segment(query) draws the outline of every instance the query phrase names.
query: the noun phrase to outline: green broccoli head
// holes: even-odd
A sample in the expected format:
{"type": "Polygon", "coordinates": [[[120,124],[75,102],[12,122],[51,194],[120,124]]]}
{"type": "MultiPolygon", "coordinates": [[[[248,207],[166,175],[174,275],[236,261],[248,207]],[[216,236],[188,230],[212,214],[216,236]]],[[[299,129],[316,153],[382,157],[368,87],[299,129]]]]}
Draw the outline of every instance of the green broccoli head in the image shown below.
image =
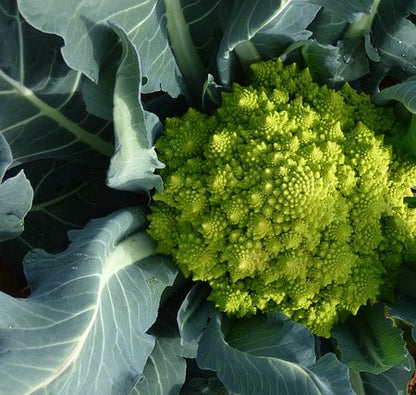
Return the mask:
{"type": "Polygon", "coordinates": [[[253,64],[250,86],[233,85],[231,92],[223,94],[222,106],[209,116],[191,108],[183,117],[167,119],[164,135],[156,143],[160,158],[167,166],[160,172],[164,180],[164,193],[155,193],[150,218],[149,234],[158,242],[157,251],[173,256],[182,272],[196,280],[208,281],[212,289],[210,298],[221,311],[241,317],[259,312],[281,311],[294,320],[308,326],[315,334],[328,337],[334,324],[350,314],[356,314],[360,306],[386,297],[391,293],[401,263],[415,259],[416,214],[404,206],[403,200],[416,178],[416,166],[408,159],[401,159],[386,141],[401,133],[402,126],[396,121],[391,109],[375,107],[367,95],[359,94],[348,85],[337,91],[313,82],[308,69],[300,71],[296,65],[284,66],[279,60],[253,64]]]}

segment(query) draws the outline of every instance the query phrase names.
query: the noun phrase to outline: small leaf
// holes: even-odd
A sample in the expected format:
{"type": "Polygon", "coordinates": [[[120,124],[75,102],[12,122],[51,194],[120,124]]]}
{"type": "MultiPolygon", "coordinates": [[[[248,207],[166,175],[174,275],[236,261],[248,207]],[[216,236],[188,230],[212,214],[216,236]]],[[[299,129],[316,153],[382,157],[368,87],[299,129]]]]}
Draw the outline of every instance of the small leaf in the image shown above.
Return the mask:
{"type": "Polygon", "coordinates": [[[202,107],[204,111],[208,112],[220,106],[222,101],[221,94],[225,91],[230,91],[224,86],[216,83],[213,76],[209,74],[205,83],[203,87],[202,96],[202,107]]]}
{"type": "Polygon", "coordinates": [[[310,28],[310,24],[314,19],[319,11],[320,7],[308,1],[291,1],[287,2],[281,2],[281,12],[277,13],[274,18],[268,20],[266,25],[251,38],[263,60],[279,56],[285,48],[294,43],[305,41],[312,36],[312,32],[310,28]]]}
{"type": "Polygon", "coordinates": [[[381,59],[381,57],[377,50],[373,45],[371,41],[371,36],[369,31],[363,33],[364,35],[364,41],[365,49],[366,53],[370,60],[374,62],[379,62],[381,59]]]}
{"type": "MultiPolygon", "coordinates": [[[[398,297],[397,303],[396,303],[388,308],[388,312],[392,317],[397,318],[411,325],[412,327],[412,333],[413,341],[416,341],[416,301],[415,297],[410,296],[403,294],[398,297]]],[[[414,291],[414,283],[409,282],[407,288],[410,284],[414,291]]],[[[408,279],[404,280],[408,283],[408,279]]],[[[400,286],[400,281],[398,285],[400,286]]],[[[399,291],[400,293],[400,287],[399,291]]]]}
{"type": "Polygon", "coordinates": [[[337,326],[333,331],[333,335],[336,340],[341,356],[341,361],[351,369],[358,372],[366,372],[374,374],[379,374],[392,368],[402,366],[408,362],[408,353],[401,332],[398,328],[394,327],[392,322],[385,317],[385,308],[383,304],[379,304],[375,306],[368,306],[360,310],[357,316],[352,317],[342,324],[337,326]]]}
{"type": "Polygon", "coordinates": [[[367,74],[369,71],[368,61],[362,43],[358,40],[348,40],[338,41],[336,45],[321,44],[314,40],[309,40],[302,48],[302,54],[305,62],[310,69],[315,79],[323,82],[333,84],[356,80],[367,74]]]}
{"type": "Polygon", "coordinates": [[[319,42],[321,44],[328,44],[335,45],[338,40],[341,39],[347,25],[347,23],[344,18],[344,17],[334,13],[333,11],[327,8],[322,8],[317,15],[313,22],[309,25],[308,29],[313,32],[312,38],[319,42]]]}

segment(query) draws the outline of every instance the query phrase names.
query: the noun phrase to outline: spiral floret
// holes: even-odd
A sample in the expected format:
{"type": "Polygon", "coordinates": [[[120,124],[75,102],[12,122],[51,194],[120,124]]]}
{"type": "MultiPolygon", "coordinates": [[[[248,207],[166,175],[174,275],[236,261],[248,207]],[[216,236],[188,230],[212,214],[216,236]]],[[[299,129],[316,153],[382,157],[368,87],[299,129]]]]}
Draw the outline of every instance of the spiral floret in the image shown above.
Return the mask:
{"type": "Polygon", "coordinates": [[[159,172],[164,180],[164,192],[155,194],[151,212],[149,233],[158,242],[158,252],[172,255],[185,275],[208,282],[212,289],[210,298],[221,311],[240,317],[260,312],[281,311],[296,321],[305,324],[316,334],[329,337],[333,326],[343,317],[357,313],[360,306],[391,296],[393,285],[401,264],[416,260],[416,214],[404,205],[403,200],[416,180],[416,163],[410,159],[401,157],[392,146],[393,136],[401,135],[403,127],[394,117],[391,109],[376,107],[367,95],[359,94],[347,85],[338,91],[314,83],[307,69],[300,71],[296,65],[284,66],[279,60],[253,64],[251,84],[246,87],[235,84],[231,92],[224,93],[222,106],[209,116],[192,109],[181,118],[167,119],[164,134],[157,141],[156,148],[166,167],[159,172]],[[389,144],[382,138],[388,136],[389,144]]]}

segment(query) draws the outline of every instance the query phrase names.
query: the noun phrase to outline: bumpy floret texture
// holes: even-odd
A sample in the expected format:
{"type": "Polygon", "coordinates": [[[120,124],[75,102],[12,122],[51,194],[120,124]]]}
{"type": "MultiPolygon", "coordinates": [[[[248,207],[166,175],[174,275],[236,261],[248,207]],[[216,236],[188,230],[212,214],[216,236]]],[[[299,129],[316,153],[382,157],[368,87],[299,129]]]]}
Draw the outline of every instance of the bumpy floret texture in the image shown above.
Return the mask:
{"type": "Polygon", "coordinates": [[[208,282],[212,289],[210,298],[221,311],[241,317],[259,312],[280,311],[298,322],[305,324],[316,334],[328,337],[334,324],[351,314],[356,314],[360,306],[382,299],[391,294],[400,265],[404,262],[415,260],[416,215],[402,203],[416,179],[416,166],[414,162],[397,154],[391,145],[404,127],[396,121],[391,109],[376,107],[366,95],[358,93],[348,85],[337,91],[314,83],[308,70],[299,70],[296,65],[284,66],[279,60],[253,64],[251,84],[247,86],[234,85],[231,92],[223,94],[222,106],[213,114],[207,115],[191,109],[181,118],[167,119],[164,135],[159,138],[156,147],[166,167],[161,173],[164,180],[164,193],[155,193],[150,220],[150,234],[157,242],[157,252],[172,255],[185,275],[208,282]]]}

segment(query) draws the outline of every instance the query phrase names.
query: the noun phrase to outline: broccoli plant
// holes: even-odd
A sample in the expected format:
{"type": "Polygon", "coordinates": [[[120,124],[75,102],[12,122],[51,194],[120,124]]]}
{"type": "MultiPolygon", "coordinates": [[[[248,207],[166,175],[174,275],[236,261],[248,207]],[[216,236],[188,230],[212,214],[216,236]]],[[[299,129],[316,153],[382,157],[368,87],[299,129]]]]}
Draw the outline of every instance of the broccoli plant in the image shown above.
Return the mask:
{"type": "Polygon", "coordinates": [[[315,334],[329,338],[333,325],[359,310],[362,305],[390,298],[401,263],[416,259],[416,213],[402,203],[416,177],[416,164],[394,146],[404,127],[395,117],[392,109],[376,107],[368,95],[358,93],[346,83],[339,91],[314,83],[308,69],[301,70],[295,65],[284,66],[280,61],[272,60],[253,64],[249,86],[234,84],[231,92],[223,93],[222,104],[214,113],[208,115],[191,108],[182,118],[171,118],[166,121],[165,133],[155,144],[160,157],[167,167],[160,172],[165,182],[163,193],[154,194],[149,233],[158,243],[157,252],[173,256],[183,273],[195,280],[207,281],[212,289],[210,298],[221,311],[240,317],[262,312],[281,311],[295,321],[305,324],[315,334]]]}

